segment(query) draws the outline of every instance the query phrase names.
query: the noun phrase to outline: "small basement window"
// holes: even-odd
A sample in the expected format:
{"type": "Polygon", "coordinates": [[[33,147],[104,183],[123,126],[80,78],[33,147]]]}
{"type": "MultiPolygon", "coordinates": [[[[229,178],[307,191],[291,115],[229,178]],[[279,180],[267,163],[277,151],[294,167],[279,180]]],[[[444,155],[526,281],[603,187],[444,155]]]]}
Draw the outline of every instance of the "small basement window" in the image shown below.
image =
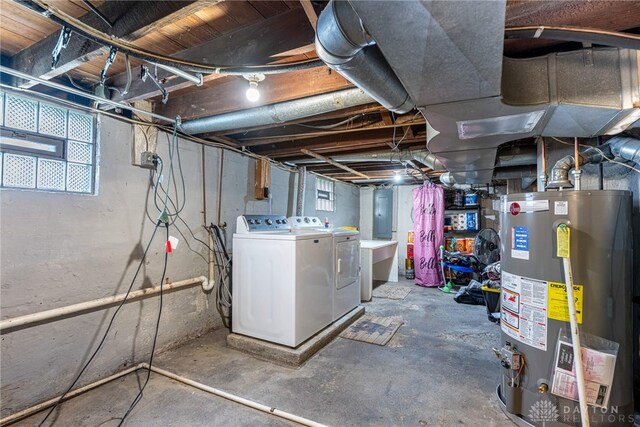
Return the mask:
{"type": "Polygon", "coordinates": [[[323,178],[317,177],[316,182],[316,211],[329,211],[331,212],[335,211],[335,185],[333,181],[323,178]]]}
{"type": "Polygon", "coordinates": [[[0,187],[4,188],[27,189],[91,194],[95,194],[96,152],[94,116],[88,114],[22,96],[0,93],[0,115],[1,127],[0,150],[0,187]]]}

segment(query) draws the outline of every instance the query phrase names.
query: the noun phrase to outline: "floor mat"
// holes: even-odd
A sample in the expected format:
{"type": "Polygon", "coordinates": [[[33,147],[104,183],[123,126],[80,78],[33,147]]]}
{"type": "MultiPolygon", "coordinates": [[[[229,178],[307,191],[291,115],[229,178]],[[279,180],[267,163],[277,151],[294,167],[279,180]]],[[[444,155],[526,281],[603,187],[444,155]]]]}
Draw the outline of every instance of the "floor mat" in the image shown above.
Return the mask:
{"type": "Polygon", "coordinates": [[[367,315],[366,314],[339,335],[341,337],[353,340],[375,344],[385,346],[404,322],[402,318],[396,316],[386,317],[367,315]]]}
{"type": "Polygon", "coordinates": [[[411,287],[385,284],[379,286],[373,290],[372,297],[400,300],[405,299],[408,294],[412,291],[411,287]]]}

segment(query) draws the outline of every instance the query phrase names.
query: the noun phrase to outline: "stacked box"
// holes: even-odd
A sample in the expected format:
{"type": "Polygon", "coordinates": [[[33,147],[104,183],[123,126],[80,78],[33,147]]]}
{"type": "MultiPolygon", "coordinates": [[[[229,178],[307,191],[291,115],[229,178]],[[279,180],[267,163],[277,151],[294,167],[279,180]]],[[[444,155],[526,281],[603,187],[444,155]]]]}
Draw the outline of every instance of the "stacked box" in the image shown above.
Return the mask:
{"type": "Polygon", "coordinates": [[[414,256],[414,246],[411,242],[410,244],[407,244],[407,258],[413,258],[414,256]]]}
{"type": "Polygon", "coordinates": [[[408,240],[407,238],[408,243],[414,243],[414,233],[413,231],[409,231],[408,234],[408,240]]]}
{"type": "Polygon", "coordinates": [[[477,212],[470,212],[466,214],[466,229],[469,230],[477,230],[478,228],[478,223],[477,221],[478,217],[477,212]]]}

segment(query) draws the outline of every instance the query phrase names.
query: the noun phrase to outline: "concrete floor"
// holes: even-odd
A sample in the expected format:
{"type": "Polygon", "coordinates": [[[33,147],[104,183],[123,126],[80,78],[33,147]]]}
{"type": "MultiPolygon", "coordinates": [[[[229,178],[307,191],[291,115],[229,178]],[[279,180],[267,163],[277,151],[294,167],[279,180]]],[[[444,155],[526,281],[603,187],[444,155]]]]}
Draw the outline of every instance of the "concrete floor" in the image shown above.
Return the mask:
{"type": "MultiPolygon", "coordinates": [[[[405,300],[376,299],[364,305],[368,313],[404,316],[405,323],[385,347],[337,338],[299,369],[293,369],[259,360],[225,346],[226,330],[218,330],[157,356],[154,365],[205,384],[330,426],[449,426],[453,425],[514,426],[500,411],[494,392],[499,376],[499,365],[490,348],[498,345],[499,327],[487,321],[485,306],[460,305],[454,302],[451,295],[401,282],[414,288],[405,300]]],[[[172,381],[164,377],[153,374],[141,401],[127,419],[126,426],[194,426],[293,425],[280,419],[172,381]]],[[[137,377],[144,379],[145,372],[139,371],[66,402],[59,411],[55,425],[115,426],[137,392],[137,377]]],[[[21,426],[36,425],[43,417],[42,412],[14,425],[21,426]]]]}

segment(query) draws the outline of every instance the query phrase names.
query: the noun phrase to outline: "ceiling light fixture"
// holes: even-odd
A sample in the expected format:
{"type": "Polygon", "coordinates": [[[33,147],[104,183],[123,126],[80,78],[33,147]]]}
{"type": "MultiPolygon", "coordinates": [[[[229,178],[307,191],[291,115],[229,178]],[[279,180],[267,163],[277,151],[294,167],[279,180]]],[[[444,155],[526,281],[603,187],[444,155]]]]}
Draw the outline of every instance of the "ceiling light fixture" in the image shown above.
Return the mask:
{"type": "Polygon", "coordinates": [[[265,75],[257,73],[255,74],[247,74],[242,76],[249,81],[249,87],[246,92],[246,96],[249,101],[254,102],[258,101],[259,97],[260,97],[260,93],[258,89],[258,83],[265,79],[265,75]]]}
{"type": "Polygon", "coordinates": [[[402,181],[402,176],[397,172],[395,172],[394,177],[394,182],[396,182],[397,183],[402,181]]]}

